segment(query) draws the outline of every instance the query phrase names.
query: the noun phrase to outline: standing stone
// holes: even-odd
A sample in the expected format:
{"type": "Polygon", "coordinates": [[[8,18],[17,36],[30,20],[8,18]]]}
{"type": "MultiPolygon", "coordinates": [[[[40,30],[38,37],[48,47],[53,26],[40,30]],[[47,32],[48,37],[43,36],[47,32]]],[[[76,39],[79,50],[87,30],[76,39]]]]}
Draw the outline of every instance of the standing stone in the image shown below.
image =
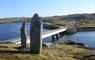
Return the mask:
{"type": "Polygon", "coordinates": [[[39,54],[41,52],[42,48],[42,33],[43,25],[42,21],[38,15],[39,14],[34,14],[34,15],[31,22],[30,31],[30,49],[31,53],[39,54]]]}
{"type": "Polygon", "coordinates": [[[25,21],[22,22],[21,33],[21,46],[22,48],[26,48],[26,40],[25,29],[25,21]]]}

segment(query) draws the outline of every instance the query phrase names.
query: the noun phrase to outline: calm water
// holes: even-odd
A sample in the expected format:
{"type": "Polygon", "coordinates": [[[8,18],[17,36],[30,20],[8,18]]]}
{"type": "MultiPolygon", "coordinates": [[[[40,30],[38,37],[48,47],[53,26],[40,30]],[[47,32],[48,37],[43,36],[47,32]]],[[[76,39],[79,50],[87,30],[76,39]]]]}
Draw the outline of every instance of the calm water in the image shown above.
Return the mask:
{"type": "MultiPolygon", "coordinates": [[[[21,22],[16,22],[18,23],[0,23],[0,41],[3,41],[16,38],[20,36],[20,32],[21,22]]],[[[63,36],[64,37],[60,39],[62,40],[71,40],[83,43],[87,45],[89,46],[87,47],[94,47],[95,49],[95,31],[91,31],[93,32],[79,32],[72,35],[67,35],[63,36]]],[[[30,23],[26,23],[26,34],[29,35],[29,29],[30,23]]],[[[45,38],[44,41],[45,42],[51,42],[51,37],[47,37],[49,38],[45,38]]],[[[49,31],[45,29],[44,29],[44,31],[49,31]]]]}
{"type": "Polygon", "coordinates": [[[77,42],[83,43],[89,47],[95,48],[95,31],[91,31],[89,32],[78,32],[72,35],[66,35],[60,39],[68,40],[71,40],[77,42]]]}
{"type": "MultiPolygon", "coordinates": [[[[20,29],[22,25],[22,23],[21,22],[18,22],[14,23],[0,23],[0,41],[3,41],[16,38],[20,36],[20,29]]],[[[28,21],[26,24],[26,28],[25,31],[26,29],[26,34],[29,35],[29,29],[30,31],[29,27],[30,29],[30,23],[28,21]]],[[[49,31],[46,29],[44,29],[44,31],[49,31]]]]}

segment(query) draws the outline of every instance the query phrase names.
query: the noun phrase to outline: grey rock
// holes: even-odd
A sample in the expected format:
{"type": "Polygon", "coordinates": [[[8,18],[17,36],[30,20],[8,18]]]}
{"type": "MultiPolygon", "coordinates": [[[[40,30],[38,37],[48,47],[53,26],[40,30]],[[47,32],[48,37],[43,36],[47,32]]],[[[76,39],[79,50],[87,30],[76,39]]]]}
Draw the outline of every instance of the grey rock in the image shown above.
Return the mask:
{"type": "Polygon", "coordinates": [[[41,52],[42,48],[42,36],[43,24],[41,18],[37,15],[39,14],[34,14],[34,15],[31,21],[30,32],[30,49],[31,53],[34,53],[39,54],[41,52]]]}
{"type": "Polygon", "coordinates": [[[27,43],[26,45],[26,39],[25,28],[25,21],[22,22],[21,33],[21,46],[22,48],[26,48],[27,43]]]}

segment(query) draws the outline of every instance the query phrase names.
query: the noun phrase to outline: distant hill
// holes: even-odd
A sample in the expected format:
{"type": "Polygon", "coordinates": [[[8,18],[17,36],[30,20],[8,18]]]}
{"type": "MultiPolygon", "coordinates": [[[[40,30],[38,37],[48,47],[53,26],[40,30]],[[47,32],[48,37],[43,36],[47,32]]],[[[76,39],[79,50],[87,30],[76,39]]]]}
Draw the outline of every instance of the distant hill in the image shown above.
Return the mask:
{"type": "Polygon", "coordinates": [[[5,22],[3,23],[8,22],[16,22],[24,20],[29,21],[33,18],[23,17],[16,17],[14,18],[4,18],[0,19],[0,22],[5,22]]]}
{"type": "Polygon", "coordinates": [[[64,20],[69,21],[73,20],[78,21],[91,20],[95,20],[95,13],[91,14],[74,14],[68,15],[58,16],[46,17],[42,18],[46,21],[50,21],[57,20],[64,20]]]}
{"type": "MultiPolygon", "coordinates": [[[[50,22],[58,20],[60,21],[64,20],[69,21],[73,20],[78,21],[91,20],[95,20],[95,13],[91,13],[93,14],[73,14],[69,15],[57,16],[45,17],[41,17],[44,22],[50,22]]],[[[24,19],[27,21],[29,21],[33,18],[31,17],[32,18],[24,17],[17,17],[15,18],[4,18],[0,19],[0,22],[13,22],[22,21],[24,19]]]]}
{"type": "Polygon", "coordinates": [[[91,14],[75,14],[69,15],[64,18],[64,20],[95,20],[95,13],[91,14]]]}

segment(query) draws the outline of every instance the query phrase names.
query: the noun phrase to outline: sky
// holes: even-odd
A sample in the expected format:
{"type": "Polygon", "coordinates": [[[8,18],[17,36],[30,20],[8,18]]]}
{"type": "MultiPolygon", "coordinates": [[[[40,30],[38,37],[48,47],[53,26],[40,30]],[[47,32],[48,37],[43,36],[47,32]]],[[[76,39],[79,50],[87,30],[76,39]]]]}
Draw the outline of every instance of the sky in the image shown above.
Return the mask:
{"type": "Polygon", "coordinates": [[[41,16],[48,16],[63,15],[74,14],[89,13],[95,13],[95,0],[0,0],[0,18],[15,17],[31,17],[34,15],[32,14],[38,13],[40,17],[41,16]]]}

